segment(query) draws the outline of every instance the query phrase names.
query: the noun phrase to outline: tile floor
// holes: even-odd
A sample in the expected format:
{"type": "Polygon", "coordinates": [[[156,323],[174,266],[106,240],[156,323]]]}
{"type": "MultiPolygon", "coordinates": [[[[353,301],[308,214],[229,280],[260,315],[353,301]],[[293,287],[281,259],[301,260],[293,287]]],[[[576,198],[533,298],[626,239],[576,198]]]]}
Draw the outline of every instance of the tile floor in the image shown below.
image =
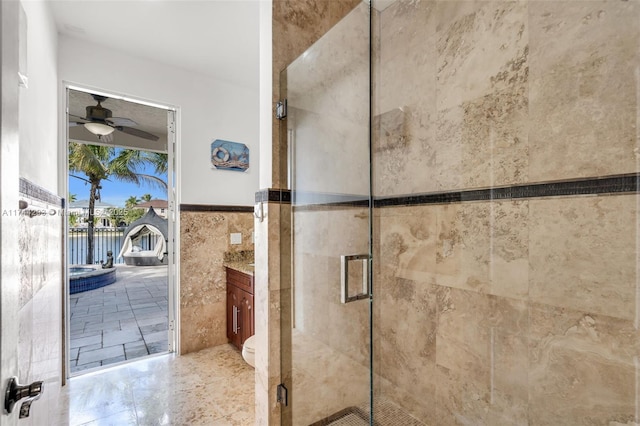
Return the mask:
{"type": "Polygon", "coordinates": [[[72,374],[84,370],[124,361],[151,354],[166,352],[168,348],[168,329],[167,325],[168,311],[168,299],[167,266],[157,266],[141,267],[122,265],[117,265],[116,282],[101,288],[71,295],[70,300],[70,365],[72,374]]]}
{"type": "Polygon", "coordinates": [[[153,356],[130,363],[111,367],[72,378],[62,390],[60,400],[60,410],[56,425],[84,426],[111,425],[117,426],[132,425],[253,425],[255,413],[255,370],[244,362],[239,351],[228,344],[177,357],[172,354],[153,356]]]}

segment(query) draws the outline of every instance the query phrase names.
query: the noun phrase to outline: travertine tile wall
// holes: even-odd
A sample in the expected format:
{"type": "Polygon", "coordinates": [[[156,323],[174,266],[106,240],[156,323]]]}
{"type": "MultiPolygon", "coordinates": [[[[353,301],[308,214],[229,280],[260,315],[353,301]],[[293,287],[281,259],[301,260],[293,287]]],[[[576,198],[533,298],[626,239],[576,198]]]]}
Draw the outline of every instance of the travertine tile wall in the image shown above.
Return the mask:
{"type": "Polygon", "coordinates": [[[216,211],[206,212],[180,211],[181,255],[180,306],[180,333],[181,345],[180,350],[182,354],[193,352],[206,348],[227,343],[226,330],[226,273],[223,264],[224,252],[247,250],[253,250],[253,214],[245,212],[228,212],[216,211]],[[230,245],[230,233],[242,233],[242,243],[238,245],[230,245]]]}
{"type": "MultiPolygon", "coordinates": [[[[63,362],[62,324],[63,312],[62,255],[63,251],[62,234],[64,216],[61,212],[60,204],[52,204],[22,195],[22,199],[28,202],[30,208],[39,213],[31,217],[24,213],[15,217],[16,226],[20,229],[19,240],[16,249],[20,254],[20,304],[18,314],[19,333],[18,338],[18,377],[20,383],[31,383],[35,381],[44,381],[44,392],[39,400],[34,402],[29,417],[20,421],[27,425],[35,425],[48,424],[48,414],[57,410],[58,396],[63,378],[62,366],[63,362]]],[[[46,193],[50,198],[57,198],[54,194],[46,193]]],[[[21,406],[18,402],[16,410],[21,406]]]]}
{"type": "Polygon", "coordinates": [[[380,40],[375,69],[374,122],[381,135],[375,142],[375,195],[391,195],[595,176],[636,171],[637,108],[638,12],[638,2],[566,2],[412,2],[399,0],[381,13],[374,30],[380,40]]]}
{"type": "MultiPolygon", "coordinates": [[[[638,195],[564,197],[382,208],[375,211],[374,341],[375,395],[389,398],[429,424],[637,424],[638,331],[637,327],[638,195]]],[[[541,2],[425,2],[399,0],[383,11],[375,22],[376,46],[374,109],[374,191],[378,197],[621,174],[638,171],[638,84],[640,1],[541,2]]]]}
{"type": "MultiPolygon", "coordinates": [[[[636,333],[635,323],[637,198],[632,194],[603,197],[576,197],[377,209],[375,217],[375,316],[376,392],[401,404],[413,414],[433,424],[478,423],[582,424],[635,421],[636,333]]],[[[386,196],[618,174],[637,171],[638,113],[637,98],[638,2],[435,2],[397,1],[376,18],[374,30],[379,47],[374,54],[374,174],[375,196],[386,196]]],[[[279,98],[279,72],[346,13],[328,14],[334,2],[274,2],[274,100],[279,98]]],[[[293,366],[302,386],[315,380],[314,370],[293,366]]],[[[303,259],[303,267],[320,267],[326,262],[308,253],[293,253],[303,259]]],[[[271,285],[270,301],[275,307],[289,288],[271,285]]],[[[274,167],[274,187],[286,177],[284,160],[274,167]]],[[[274,162],[286,158],[286,143],[274,143],[274,162]]],[[[324,351],[309,344],[311,358],[324,351]]],[[[268,377],[263,384],[269,391],[276,378],[268,377]]],[[[277,121],[274,126],[274,141],[281,141],[277,121]]],[[[319,212],[305,212],[297,218],[312,217],[319,212]]],[[[296,300],[301,304],[307,293],[303,290],[296,300]]],[[[357,2],[340,4],[349,11],[357,2]]],[[[279,251],[279,244],[271,244],[269,250],[279,251]]],[[[316,395],[318,400],[327,401],[328,395],[316,395]]],[[[280,220],[275,210],[269,220],[280,220]]]]}
{"type": "MultiPolygon", "coordinates": [[[[273,99],[274,105],[280,98],[280,73],[315,42],[352,10],[356,6],[361,3],[361,0],[273,0],[273,26],[272,30],[273,44],[273,66],[273,99]]],[[[287,188],[287,151],[286,138],[281,141],[280,128],[280,122],[274,118],[273,125],[273,167],[272,188],[287,188]]]]}

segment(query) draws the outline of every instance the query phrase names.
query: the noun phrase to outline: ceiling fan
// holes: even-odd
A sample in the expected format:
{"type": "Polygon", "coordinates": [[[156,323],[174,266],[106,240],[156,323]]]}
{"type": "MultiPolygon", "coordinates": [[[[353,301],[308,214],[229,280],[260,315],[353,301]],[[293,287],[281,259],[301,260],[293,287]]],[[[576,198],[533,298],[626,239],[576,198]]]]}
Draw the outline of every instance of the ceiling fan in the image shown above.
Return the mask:
{"type": "Polygon", "coordinates": [[[89,131],[97,136],[99,140],[106,140],[111,138],[111,134],[116,130],[134,136],[154,141],[160,140],[158,136],[133,127],[138,125],[135,121],[128,118],[118,117],[112,117],[112,111],[106,108],[102,107],[101,103],[109,98],[100,95],[92,94],[93,99],[97,102],[97,106],[86,106],[86,117],[82,117],[69,114],[69,126],[77,126],[82,125],[89,131]]]}

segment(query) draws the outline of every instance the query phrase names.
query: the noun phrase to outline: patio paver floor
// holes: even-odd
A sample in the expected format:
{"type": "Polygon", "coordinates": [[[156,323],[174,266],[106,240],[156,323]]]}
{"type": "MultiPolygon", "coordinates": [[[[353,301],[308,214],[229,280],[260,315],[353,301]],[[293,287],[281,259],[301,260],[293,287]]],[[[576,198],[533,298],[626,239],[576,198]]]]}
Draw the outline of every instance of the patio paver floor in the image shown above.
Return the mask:
{"type": "Polygon", "coordinates": [[[116,265],[116,283],[97,289],[70,295],[70,364],[72,373],[144,356],[168,351],[168,297],[167,266],[155,266],[141,267],[122,265],[116,265]]]}

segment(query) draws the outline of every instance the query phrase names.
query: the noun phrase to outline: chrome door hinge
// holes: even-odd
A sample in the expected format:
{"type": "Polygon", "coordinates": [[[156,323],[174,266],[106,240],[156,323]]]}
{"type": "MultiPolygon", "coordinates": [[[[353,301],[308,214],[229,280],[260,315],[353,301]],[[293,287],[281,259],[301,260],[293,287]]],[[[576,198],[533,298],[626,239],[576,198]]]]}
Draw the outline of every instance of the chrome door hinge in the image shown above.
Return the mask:
{"type": "Polygon", "coordinates": [[[173,110],[169,110],[167,111],[168,121],[168,129],[170,133],[175,133],[176,128],[175,117],[175,111],[173,110]]]}
{"type": "Polygon", "coordinates": [[[287,116],[287,100],[286,98],[282,100],[281,100],[276,103],[275,115],[278,120],[282,120],[286,118],[287,116]]]}

